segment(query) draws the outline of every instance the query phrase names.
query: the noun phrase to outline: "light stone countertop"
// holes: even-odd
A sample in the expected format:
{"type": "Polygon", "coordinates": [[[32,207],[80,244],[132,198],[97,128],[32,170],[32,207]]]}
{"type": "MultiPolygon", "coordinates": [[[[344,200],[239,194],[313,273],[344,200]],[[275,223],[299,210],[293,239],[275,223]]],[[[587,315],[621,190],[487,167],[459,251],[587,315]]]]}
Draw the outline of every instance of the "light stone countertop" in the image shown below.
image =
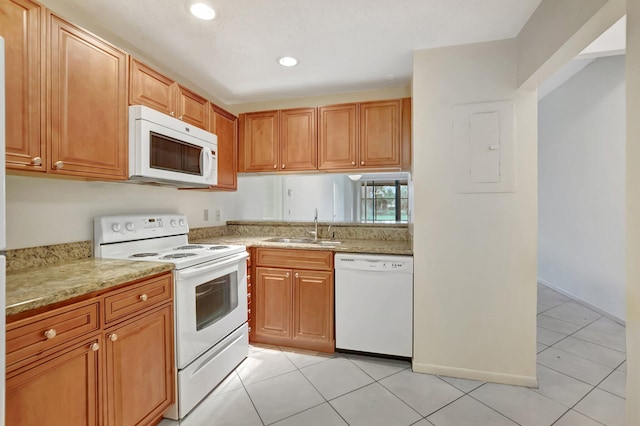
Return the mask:
{"type": "Polygon", "coordinates": [[[270,242],[265,240],[277,237],[271,236],[235,236],[231,235],[218,237],[201,239],[193,242],[199,243],[218,244],[234,244],[245,245],[248,247],[259,247],[278,248],[333,251],[343,253],[358,253],[381,254],[404,255],[413,255],[412,245],[410,241],[380,240],[342,240],[336,239],[342,244],[333,245],[329,245],[290,243],[270,242]]]}
{"type": "Polygon", "coordinates": [[[141,279],[174,269],[174,265],[169,263],[91,258],[64,262],[52,265],[28,268],[6,273],[6,312],[7,316],[81,296],[97,291],[104,290],[129,282],[141,279]]]}

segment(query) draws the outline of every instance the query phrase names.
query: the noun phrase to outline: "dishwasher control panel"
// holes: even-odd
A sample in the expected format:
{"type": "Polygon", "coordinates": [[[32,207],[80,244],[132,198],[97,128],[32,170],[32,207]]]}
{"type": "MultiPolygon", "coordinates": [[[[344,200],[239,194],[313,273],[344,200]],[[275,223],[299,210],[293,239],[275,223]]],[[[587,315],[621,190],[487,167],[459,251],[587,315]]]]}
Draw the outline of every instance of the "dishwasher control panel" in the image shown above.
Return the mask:
{"type": "Polygon", "coordinates": [[[337,254],[335,257],[335,269],[367,271],[413,273],[413,258],[409,256],[367,255],[351,255],[337,254]]]}

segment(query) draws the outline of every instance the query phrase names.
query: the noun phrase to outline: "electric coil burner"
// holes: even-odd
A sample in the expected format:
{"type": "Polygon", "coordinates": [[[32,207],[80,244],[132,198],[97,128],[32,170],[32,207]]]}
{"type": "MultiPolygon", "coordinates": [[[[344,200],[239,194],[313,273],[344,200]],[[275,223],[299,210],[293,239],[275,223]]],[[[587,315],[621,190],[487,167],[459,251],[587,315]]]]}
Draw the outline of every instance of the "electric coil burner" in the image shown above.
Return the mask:
{"type": "Polygon", "coordinates": [[[189,244],[188,235],[189,229],[185,215],[133,215],[101,217],[94,219],[94,253],[96,258],[110,258],[171,263],[174,267],[175,327],[177,386],[176,404],[165,413],[165,417],[177,420],[184,418],[192,409],[248,356],[248,345],[246,262],[247,255],[245,245],[225,245],[189,244]]]}

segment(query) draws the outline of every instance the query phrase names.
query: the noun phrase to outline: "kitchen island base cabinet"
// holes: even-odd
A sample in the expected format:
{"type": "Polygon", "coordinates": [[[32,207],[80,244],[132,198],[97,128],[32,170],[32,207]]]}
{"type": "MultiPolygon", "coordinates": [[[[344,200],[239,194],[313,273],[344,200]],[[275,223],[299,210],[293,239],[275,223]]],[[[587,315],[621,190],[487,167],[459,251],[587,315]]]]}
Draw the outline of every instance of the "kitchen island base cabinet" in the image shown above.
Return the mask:
{"type": "Polygon", "coordinates": [[[254,310],[253,315],[255,323],[250,338],[252,342],[278,345],[325,352],[333,352],[335,348],[334,331],[334,321],[333,253],[324,251],[273,249],[257,248],[255,259],[256,266],[255,273],[253,302],[254,310]]]}
{"type": "Polygon", "coordinates": [[[101,348],[98,335],[80,343],[54,353],[38,362],[7,374],[6,385],[6,424],[25,426],[90,426],[100,424],[100,403],[99,352],[101,348]]]}

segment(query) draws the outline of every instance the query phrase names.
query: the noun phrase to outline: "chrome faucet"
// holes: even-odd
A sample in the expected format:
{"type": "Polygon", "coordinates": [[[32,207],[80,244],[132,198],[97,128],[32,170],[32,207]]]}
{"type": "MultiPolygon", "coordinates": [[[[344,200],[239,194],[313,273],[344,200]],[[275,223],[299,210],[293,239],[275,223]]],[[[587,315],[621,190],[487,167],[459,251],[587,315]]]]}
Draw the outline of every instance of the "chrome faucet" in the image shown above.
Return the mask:
{"type": "Polygon", "coordinates": [[[314,210],[314,219],[315,229],[314,231],[310,231],[308,232],[314,235],[314,241],[317,241],[318,239],[318,210],[316,207],[314,210]]]}

